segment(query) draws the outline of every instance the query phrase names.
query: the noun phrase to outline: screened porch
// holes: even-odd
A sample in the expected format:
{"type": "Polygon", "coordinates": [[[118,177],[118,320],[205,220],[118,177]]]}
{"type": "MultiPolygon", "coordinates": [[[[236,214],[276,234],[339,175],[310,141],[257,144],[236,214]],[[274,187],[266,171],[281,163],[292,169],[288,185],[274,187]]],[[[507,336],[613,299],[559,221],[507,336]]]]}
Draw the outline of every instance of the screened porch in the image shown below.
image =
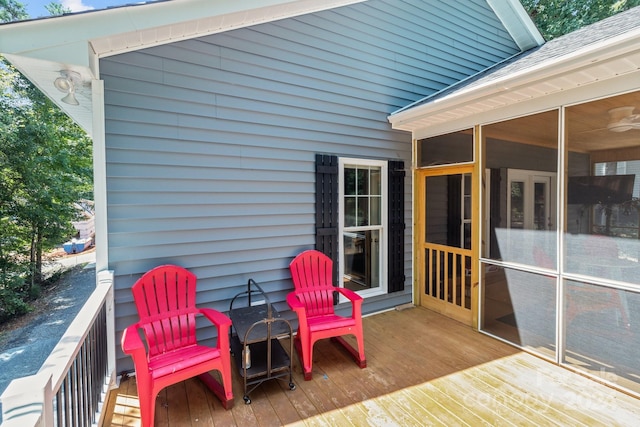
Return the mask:
{"type": "Polygon", "coordinates": [[[640,348],[640,133],[634,123],[638,117],[633,106],[640,105],[640,91],[550,109],[417,141],[416,187],[419,197],[417,243],[422,250],[418,252],[418,295],[420,304],[446,314],[453,311],[488,334],[555,362],[577,370],[637,396],[640,391],[640,359],[636,356],[640,348]]]}

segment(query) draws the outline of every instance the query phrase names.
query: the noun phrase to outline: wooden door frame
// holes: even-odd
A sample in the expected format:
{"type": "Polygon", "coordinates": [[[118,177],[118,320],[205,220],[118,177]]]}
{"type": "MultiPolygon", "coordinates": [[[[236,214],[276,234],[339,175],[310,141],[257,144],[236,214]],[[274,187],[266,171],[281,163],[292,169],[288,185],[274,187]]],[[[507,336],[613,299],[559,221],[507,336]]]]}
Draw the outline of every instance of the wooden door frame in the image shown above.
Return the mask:
{"type": "Polygon", "coordinates": [[[481,188],[484,178],[480,176],[481,145],[479,135],[479,128],[477,125],[474,130],[474,162],[462,164],[431,167],[422,169],[415,169],[414,178],[414,228],[415,232],[413,241],[414,265],[413,269],[414,285],[414,300],[417,305],[422,305],[422,290],[421,285],[424,280],[424,252],[422,248],[425,232],[425,225],[423,221],[425,214],[424,208],[426,203],[425,196],[424,181],[425,177],[470,173],[472,181],[471,254],[471,317],[466,323],[474,329],[478,330],[479,294],[479,278],[480,230],[481,188]]]}

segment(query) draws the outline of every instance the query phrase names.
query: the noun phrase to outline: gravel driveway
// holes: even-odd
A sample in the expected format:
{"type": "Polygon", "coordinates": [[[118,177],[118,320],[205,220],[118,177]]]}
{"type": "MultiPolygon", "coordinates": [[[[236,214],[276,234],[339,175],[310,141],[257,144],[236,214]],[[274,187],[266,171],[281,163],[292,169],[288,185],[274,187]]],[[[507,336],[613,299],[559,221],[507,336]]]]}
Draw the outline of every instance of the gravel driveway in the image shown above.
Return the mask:
{"type": "MultiPolygon", "coordinates": [[[[10,382],[15,378],[36,374],[40,368],[79,311],[96,287],[95,254],[81,254],[75,257],[68,257],[61,261],[70,269],[53,288],[47,289],[44,296],[37,305],[37,310],[18,321],[5,332],[0,332],[0,394],[4,391],[10,382]]],[[[0,423],[2,419],[0,411],[0,423]]]]}

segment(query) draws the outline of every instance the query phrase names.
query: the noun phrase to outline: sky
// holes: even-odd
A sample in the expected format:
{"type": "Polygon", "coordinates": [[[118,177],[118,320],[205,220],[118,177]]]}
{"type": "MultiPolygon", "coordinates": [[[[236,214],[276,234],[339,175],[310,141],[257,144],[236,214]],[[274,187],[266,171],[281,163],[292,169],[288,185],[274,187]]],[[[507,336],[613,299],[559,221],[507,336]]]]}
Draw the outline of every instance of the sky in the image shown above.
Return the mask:
{"type": "MultiPolygon", "coordinates": [[[[114,6],[118,6],[126,4],[132,4],[144,2],[144,0],[54,0],[74,12],[78,12],[90,10],[96,10],[103,9],[114,6]]],[[[25,6],[27,12],[31,18],[45,17],[50,15],[44,6],[50,4],[53,0],[17,0],[25,6]]]]}

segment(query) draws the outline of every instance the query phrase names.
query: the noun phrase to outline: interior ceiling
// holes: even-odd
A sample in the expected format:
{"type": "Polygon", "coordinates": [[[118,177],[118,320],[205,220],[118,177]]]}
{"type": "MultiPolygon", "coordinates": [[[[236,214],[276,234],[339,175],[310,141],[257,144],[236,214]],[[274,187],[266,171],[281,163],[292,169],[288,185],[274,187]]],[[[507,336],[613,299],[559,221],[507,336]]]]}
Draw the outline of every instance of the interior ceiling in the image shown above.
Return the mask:
{"type": "MultiPolygon", "coordinates": [[[[640,91],[626,94],[573,106],[566,109],[567,125],[567,139],[570,151],[590,152],[623,148],[640,145],[640,129],[633,129],[623,132],[612,132],[606,128],[609,121],[609,110],[620,107],[635,106],[634,114],[640,114],[640,91]]],[[[558,135],[558,114],[556,110],[485,126],[483,132],[486,137],[537,145],[552,147],[557,147],[558,135]]]]}

